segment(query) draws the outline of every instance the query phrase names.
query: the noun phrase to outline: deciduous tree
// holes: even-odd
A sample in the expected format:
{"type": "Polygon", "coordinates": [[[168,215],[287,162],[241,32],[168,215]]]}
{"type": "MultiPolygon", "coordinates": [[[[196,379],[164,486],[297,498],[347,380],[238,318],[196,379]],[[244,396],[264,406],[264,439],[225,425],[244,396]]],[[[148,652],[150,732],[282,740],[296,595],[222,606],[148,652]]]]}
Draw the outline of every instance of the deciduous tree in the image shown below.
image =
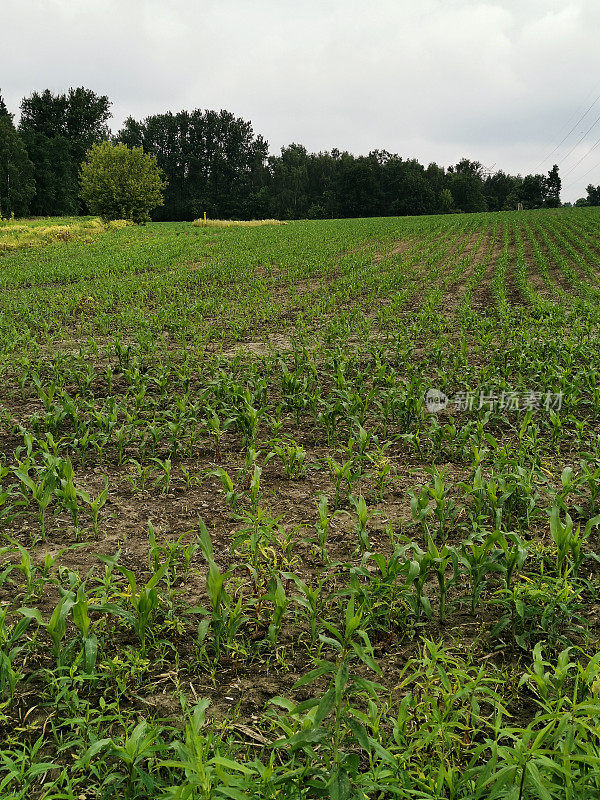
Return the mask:
{"type": "Polygon", "coordinates": [[[163,180],[154,155],[144,153],[141,147],[129,148],[122,143],[113,145],[109,141],[94,145],[88,152],[87,157],[81,169],[81,195],[91,212],[100,215],[104,220],[119,219],[129,219],[139,224],[149,220],[150,211],[163,204],[163,192],[166,184],[163,180]]]}
{"type": "Polygon", "coordinates": [[[96,95],[93,91],[81,87],[69,89],[68,93],[55,95],[49,90],[34,93],[22,101],[19,131],[34,167],[36,193],[32,207],[33,212],[40,215],[82,212],[78,190],[78,173],[86,152],[93,144],[108,138],[108,129],[106,123],[110,116],[110,104],[108,97],[96,95]]]}
{"type": "Polygon", "coordinates": [[[12,214],[22,216],[28,213],[31,200],[35,193],[35,183],[33,177],[33,165],[29,159],[24,145],[13,124],[13,119],[0,94],[0,217],[7,217],[12,214]]]}

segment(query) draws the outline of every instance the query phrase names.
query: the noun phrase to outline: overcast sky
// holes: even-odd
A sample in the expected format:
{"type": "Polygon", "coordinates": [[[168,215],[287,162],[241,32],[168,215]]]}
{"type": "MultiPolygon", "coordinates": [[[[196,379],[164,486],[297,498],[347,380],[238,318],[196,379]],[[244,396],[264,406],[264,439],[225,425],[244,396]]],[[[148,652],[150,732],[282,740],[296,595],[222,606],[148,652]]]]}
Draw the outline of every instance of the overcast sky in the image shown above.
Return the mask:
{"type": "Polygon", "coordinates": [[[357,155],[378,148],[446,166],[466,156],[513,173],[545,171],[558,162],[563,180],[562,200],[575,200],[589,183],[600,184],[600,98],[582,119],[582,115],[600,95],[600,2],[594,0],[266,0],[0,0],[0,89],[11,111],[17,113],[21,97],[48,88],[56,92],[83,85],[111,98],[115,132],[127,115],[138,119],[153,113],[195,108],[226,109],[248,120],[269,142],[272,153],[293,141],[313,150],[347,149],[357,155]]]}

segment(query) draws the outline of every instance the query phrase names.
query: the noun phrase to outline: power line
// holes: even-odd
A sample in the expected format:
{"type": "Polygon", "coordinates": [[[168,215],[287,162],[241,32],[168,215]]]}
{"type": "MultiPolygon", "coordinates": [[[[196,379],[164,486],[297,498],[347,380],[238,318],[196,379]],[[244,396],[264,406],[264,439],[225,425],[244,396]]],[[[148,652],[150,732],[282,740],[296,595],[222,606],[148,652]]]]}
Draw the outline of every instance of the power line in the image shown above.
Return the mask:
{"type": "Polygon", "coordinates": [[[480,174],[483,181],[497,174],[498,170],[495,170],[496,162],[494,162],[491,167],[487,167],[482,165],[480,174]]]}
{"type": "Polygon", "coordinates": [[[585,154],[564,174],[564,178],[565,177],[572,173],[582,161],[584,161],[600,144],[600,137],[585,154]]]}
{"type": "Polygon", "coordinates": [[[564,158],[562,159],[562,163],[568,159],[573,152],[581,143],[600,120],[600,115],[584,133],[580,138],[571,148],[564,158]]]}
{"type": "MultiPolygon", "coordinates": [[[[547,162],[569,137],[578,126],[585,118],[600,99],[600,93],[585,111],[577,120],[571,129],[551,152],[538,163],[534,169],[534,173],[546,162],[547,162]]],[[[594,90],[596,89],[599,84],[595,85],[594,90]]]]}
{"type": "Polygon", "coordinates": [[[566,190],[573,186],[584,178],[589,174],[595,170],[600,167],[600,162],[596,164],[580,176],[567,185],[562,189],[566,190]]]}

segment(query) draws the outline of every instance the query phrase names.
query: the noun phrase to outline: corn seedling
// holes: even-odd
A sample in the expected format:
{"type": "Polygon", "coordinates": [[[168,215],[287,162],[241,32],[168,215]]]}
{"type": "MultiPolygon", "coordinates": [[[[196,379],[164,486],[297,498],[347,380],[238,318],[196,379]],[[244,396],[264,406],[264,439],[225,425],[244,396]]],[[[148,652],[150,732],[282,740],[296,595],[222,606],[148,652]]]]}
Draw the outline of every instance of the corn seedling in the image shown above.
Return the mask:
{"type": "Polygon", "coordinates": [[[108,499],[108,479],[105,477],[105,487],[99,494],[94,497],[84,490],[80,489],[76,490],[78,495],[89,508],[92,518],[94,536],[98,536],[98,519],[100,510],[104,507],[108,499]]]}
{"type": "Polygon", "coordinates": [[[128,585],[128,591],[122,593],[122,598],[132,610],[130,612],[126,606],[113,603],[106,603],[100,606],[90,606],[91,610],[111,613],[129,623],[137,635],[140,641],[142,653],[146,653],[146,633],[155,611],[158,607],[160,600],[156,586],[164,577],[168,569],[169,564],[163,564],[152,576],[146,584],[138,588],[137,582],[134,573],[130,570],[115,562],[112,566],[126,578],[128,585]]]}
{"type": "Polygon", "coordinates": [[[236,491],[232,480],[228,473],[223,468],[219,467],[213,470],[207,471],[206,475],[215,476],[220,479],[225,496],[227,502],[233,511],[237,511],[239,501],[242,495],[236,491]]]}
{"type": "Polygon", "coordinates": [[[305,476],[306,472],[306,451],[293,440],[289,441],[285,441],[275,442],[271,444],[271,450],[265,460],[265,465],[273,458],[279,459],[283,465],[285,477],[290,480],[296,480],[305,476]]]}

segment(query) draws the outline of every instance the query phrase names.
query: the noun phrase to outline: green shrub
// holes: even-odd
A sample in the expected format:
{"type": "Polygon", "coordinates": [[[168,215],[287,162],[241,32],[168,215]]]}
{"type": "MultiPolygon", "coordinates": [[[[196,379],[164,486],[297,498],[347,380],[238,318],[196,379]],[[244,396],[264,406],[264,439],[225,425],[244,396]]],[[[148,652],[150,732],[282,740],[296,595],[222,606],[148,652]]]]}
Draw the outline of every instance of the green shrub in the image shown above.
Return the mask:
{"type": "Polygon", "coordinates": [[[144,153],[141,147],[129,148],[123,144],[114,145],[109,142],[103,142],[94,146],[88,151],[86,160],[81,169],[81,196],[88,206],[91,213],[100,215],[105,221],[120,219],[130,220],[141,225],[150,219],[149,212],[163,203],[163,193],[166,183],[162,178],[155,156],[144,153]]]}

